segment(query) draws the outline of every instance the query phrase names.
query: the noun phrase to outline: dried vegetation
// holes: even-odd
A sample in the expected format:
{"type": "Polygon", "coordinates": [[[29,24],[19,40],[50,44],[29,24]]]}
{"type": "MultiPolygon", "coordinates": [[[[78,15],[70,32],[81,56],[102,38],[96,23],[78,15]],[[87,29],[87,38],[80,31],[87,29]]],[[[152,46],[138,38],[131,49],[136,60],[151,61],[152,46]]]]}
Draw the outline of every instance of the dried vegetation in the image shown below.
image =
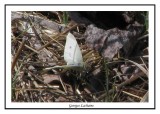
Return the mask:
{"type": "Polygon", "coordinates": [[[103,57],[96,51],[88,47],[85,42],[85,38],[82,37],[86,29],[86,26],[77,24],[71,21],[66,12],[12,12],[12,34],[11,38],[12,46],[12,64],[11,68],[12,76],[12,102],[147,102],[148,86],[148,37],[147,32],[138,38],[138,42],[136,44],[136,48],[131,56],[127,58],[120,56],[118,52],[111,61],[109,61],[103,57]],[[65,43],[68,32],[72,32],[76,38],[83,55],[83,60],[85,64],[85,68],[80,70],[68,69],[54,69],[46,70],[46,68],[58,65],[59,66],[66,65],[63,56],[65,43]]]}

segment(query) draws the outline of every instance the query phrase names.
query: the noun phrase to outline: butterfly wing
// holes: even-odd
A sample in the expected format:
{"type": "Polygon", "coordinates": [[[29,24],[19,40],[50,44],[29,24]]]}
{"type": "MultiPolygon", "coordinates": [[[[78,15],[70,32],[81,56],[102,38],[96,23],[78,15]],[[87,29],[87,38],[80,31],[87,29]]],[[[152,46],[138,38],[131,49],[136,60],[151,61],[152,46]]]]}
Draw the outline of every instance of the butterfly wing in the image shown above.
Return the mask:
{"type": "Polygon", "coordinates": [[[81,52],[77,42],[74,36],[70,33],[68,33],[65,46],[64,53],[64,59],[67,63],[67,65],[72,66],[82,66],[83,65],[83,61],[81,52]]]}

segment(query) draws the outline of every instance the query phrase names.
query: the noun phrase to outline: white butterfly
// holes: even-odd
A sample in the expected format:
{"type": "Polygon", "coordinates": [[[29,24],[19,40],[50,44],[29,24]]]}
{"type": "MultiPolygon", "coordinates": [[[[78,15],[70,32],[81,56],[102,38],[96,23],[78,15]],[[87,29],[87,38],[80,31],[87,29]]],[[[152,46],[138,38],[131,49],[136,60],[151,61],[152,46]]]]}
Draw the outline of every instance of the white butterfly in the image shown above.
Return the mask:
{"type": "Polygon", "coordinates": [[[64,50],[64,59],[67,63],[67,65],[60,66],[56,66],[48,68],[45,69],[59,68],[72,69],[76,69],[83,68],[83,61],[82,54],[80,50],[79,46],[74,36],[70,33],[69,32],[66,38],[66,42],[64,50]]]}
{"type": "Polygon", "coordinates": [[[79,46],[74,36],[70,33],[68,33],[66,40],[66,42],[64,52],[64,59],[67,63],[67,66],[74,66],[79,67],[83,66],[83,61],[82,54],[80,50],[79,46]]]}

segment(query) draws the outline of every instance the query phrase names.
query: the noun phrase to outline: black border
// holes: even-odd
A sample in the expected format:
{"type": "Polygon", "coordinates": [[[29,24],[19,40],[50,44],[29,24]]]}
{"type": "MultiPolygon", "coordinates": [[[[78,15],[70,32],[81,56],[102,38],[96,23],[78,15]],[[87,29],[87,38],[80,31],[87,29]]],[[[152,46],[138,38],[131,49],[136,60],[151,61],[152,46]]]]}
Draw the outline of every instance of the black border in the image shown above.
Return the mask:
{"type": "Polygon", "coordinates": [[[155,66],[156,60],[156,35],[155,37],[156,31],[156,4],[4,4],[4,83],[5,81],[4,86],[4,109],[70,109],[74,110],[77,109],[90,109],[88,110],[93,109],[147,109],[145,110],[149,109],[153,109],[152,110],[156,109],[156,74],[155,76],[156,68],[156,64],[155,66]],[[154,8],[154,108],[6,108],[6,7],[8,6],[153,6],[154,8]]]}

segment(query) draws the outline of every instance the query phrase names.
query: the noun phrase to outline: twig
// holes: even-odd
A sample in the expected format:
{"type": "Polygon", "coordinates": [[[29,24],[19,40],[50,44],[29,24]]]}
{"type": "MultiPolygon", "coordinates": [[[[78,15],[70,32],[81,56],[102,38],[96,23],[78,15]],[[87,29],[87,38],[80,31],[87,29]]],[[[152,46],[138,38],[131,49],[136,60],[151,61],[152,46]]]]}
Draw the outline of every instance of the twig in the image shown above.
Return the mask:
{"type": "Polygon", "coordinates": [[[148,71],[143,67],[137,63],[131,60],[129,60],[125,59],[125,60],[134,64],[145,73],[148,78],[148,71]]]}
{"type": "Polygon", "coordinates": [[[121,91],[124,93],[133,97],[135,97],[139,99],[142,99],[142,97],[140,97],[131,93],[125,91],[121,91]]]}
{"type": "Polygon", "coordinates": [[[144,39],[144,38],[148,37],[148,34],[144,35],[138,38],[138,40],[144,39]]]}
{"type": "MultiPolygon", "coordinates": [[[[34,52],[38,54],[39,52],[31,47],[25,44],[25,48],[26,47],[34,52]]],[[[23,43],[19,41],[17,41],[20,43],[23,43]]]]}
{"type": "Polygon", "coordinates": [[[59,79],[64,90],[67,95],[67,91],[62,80],[60,76],[58,74],[59,79]]]}
{"type": "Polygon", "coordinates": [[[53,86],[49,84],[44,83],[44,82],[35,76],[34,76],[32,72],[29,72],[29,75],[28,75],[31,79],[32,80],[34,85],[35,85],[36,88],[49,88],[58,89],[60,87],[58,86],[53,86]],[[47,85],[45,86],[46,85],[42,86],[44,85],[39,85],[34,79],[32,76],[33,76],[41,82],[45,84],[47,85]]]}
{"type": "Polygon", "coordinates": [[[12,63],[11,70],[12,74],[13,72],[13,71],[19,56],[24,47],[26,39],[27,38],[23,38],[23,40],[14,58],[12,63]]]}

